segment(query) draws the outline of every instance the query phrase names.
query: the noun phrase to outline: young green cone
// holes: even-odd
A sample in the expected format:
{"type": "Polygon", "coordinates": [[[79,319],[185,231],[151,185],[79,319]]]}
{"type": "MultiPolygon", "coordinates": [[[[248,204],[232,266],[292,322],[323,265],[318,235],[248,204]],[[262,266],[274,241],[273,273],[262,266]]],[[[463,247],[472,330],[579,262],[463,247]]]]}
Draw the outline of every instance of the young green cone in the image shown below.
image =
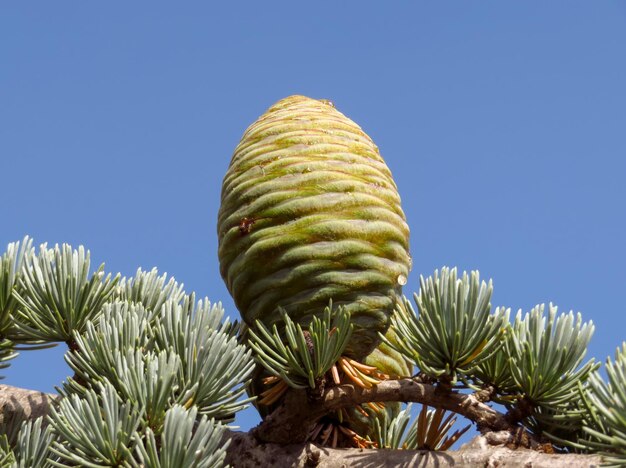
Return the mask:
{"type": "Polygon", "coordinates": [[[387,331],[390,316],[405,284],[411,265],[409,253],[409,232],[396,187],[390,172],[371,139],[357,125],[334,108],[330,102],[299,96],[291,96],[278,102],[247,129],[235,151],[223,182],[221,205],[218,218],[219,257],[221,273],[245,322],[251,325],[259,318],[266,326],[281,322],[280,306],[295,321],[304,325],[316,314],[321,314],[331,299],[336,306],[343,305],[351,314],[354,332],[345,354],[360,360],[373,351],[380,341],[377,333],[387,331]]]}

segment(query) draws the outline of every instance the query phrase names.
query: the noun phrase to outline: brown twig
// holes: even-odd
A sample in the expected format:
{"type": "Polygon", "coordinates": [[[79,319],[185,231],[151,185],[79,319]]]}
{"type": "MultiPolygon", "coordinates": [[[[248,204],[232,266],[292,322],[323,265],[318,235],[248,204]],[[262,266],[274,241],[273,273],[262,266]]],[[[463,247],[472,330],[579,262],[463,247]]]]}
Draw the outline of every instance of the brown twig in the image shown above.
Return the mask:
{"type": "Polygon", "coordinates": [[[349,383],[326,389],[320,400],[312,402],[307,399],[305,392],[290,390],[278,408],[253,430],[255,437],[263,442],[286,443],[304,442],[313,430],[320,418],[331,412],[369,402],[381,402],[396,401],[421,403],[436,408],[444,409],[461,415],[474,422],[481,432],[496,431],[513,431],[518,427],[503,414],[483,403],[474,395],[463,394],[452,391],[444,392],[434,385],[422,383],[419,378],[405,378],[396,380],[388,380],[366,389],[349,383]]]}

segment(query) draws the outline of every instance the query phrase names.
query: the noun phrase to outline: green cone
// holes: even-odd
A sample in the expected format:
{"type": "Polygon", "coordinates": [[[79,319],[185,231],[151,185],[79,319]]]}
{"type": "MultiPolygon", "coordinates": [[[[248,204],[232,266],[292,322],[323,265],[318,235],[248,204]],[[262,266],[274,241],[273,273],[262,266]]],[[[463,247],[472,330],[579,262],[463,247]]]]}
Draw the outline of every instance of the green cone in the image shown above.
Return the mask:
{"type": "Polygon", "coordinates": [[[335,109],[331,103],[300,96],[292,96],[278,102],[247,129],[235,151],[223,182],[221,205],[218,218],[219,257],[221,273],[244,320],[250,325],[258,318],[269,326],[281,320],[278,307],[284,308],[293,320],[307,325],[313,314],[322,313],[331,298],[334,305],[345,305],[352,315],[355,330],[346,354],[359,359],[370,353],[379,343],[378,333],[387,331],[389,319],[410,270],[409,233],[395,183],[375,144],[356,124],[335,109]]]}
{"type": "MultiPolygon", "coordinates": [[[[364,364],[376,367],[380,371],[385,374],[389,375],[391,379],[396,379],[404,377],[410,377],[413,373],[413,365],[400,353],[391,347],[387,343],[382,342],[363,360],[364,364]]],[[[389,328],[385,335],[386,339],[395,344],[399,339],[399,337],[393,328],[389,328]]]]}

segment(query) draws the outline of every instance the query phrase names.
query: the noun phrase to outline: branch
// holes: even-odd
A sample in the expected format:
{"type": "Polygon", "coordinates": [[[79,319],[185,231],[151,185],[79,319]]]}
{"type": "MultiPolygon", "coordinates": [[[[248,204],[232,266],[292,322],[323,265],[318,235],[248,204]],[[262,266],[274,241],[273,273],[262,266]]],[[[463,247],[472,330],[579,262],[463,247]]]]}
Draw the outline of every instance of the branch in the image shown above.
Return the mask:
{"type": "Polygon", "coordinates": [[[0,424],[4,425],[12,421],[30,419],[34,419],[48,414],[52,405],[59,396],[52,395],[37,391],[5,385],[0,385],[0,424]]]}
{"type": "Polygon", "coordinates": [[[319,419],[332,411],[368,402],[387,402],[391,401],[414,402],[451,411],[461,415],[474,422],[481,432],[494,431],[514,431],[518,427],[508,421],[505,415],[482,403],[481,399],[473,395],[442,391],[433,385],[421,383],[416,378],[405,378],[401,379],[384,381],[371,388],[362,388],[349,383],[328,389],[320,399],[313,400],[307,397],[306,391],[292,389],[285,397],[281,405],[266,418],[252,433],[262,442],[280,443],[301,443],[305,441],[319,419]]]}
{"type": "Polygon", "coordinates": [[[565,466],[575,468],[598,466],[602,460],[596,455],[562,454],[550,454],[524,449],[513,450],[502,446],[491,446],[487,438],[480,436],[457,451],[438,452],[434,451],[360,449],[333,449],[309,443],[286,445],[261,443],[248,433],[234,432],[226,435],[232,439],[227,451],[226,463],[242,468],[264,466],[321,467],[341,467],[414,466],[462,467],[466,468],[492,466],[531,466],[535,468],[551,468],[555,466],[565,466]]]}
{"type": "MultiPolygon", "coordinates": [[[[477,438],[457,451],[438,452],[397,450],[332,449],[309,443],[300,443],[285,445],[261,442],[251,433],[227,432],[224,438],[230,438],[226,462],[233,466],[244,467],[271,466],[317,467],[354,466],[454,466],[473,467],[496,466],[532,466],[537,468],[559,466],[571,468],[598,466],[602,460],[596,455],[560,454],[549,454],[523,449],[513,450],[505,447],[508,434],[491,433],[477,438]]],[[[421,395],[433,405],[439,401],[443,407],[453,410],[454,403],[445,403],[448,397],[438,394],[434,386],[419,383],[412,379],[382,382],[376,389],[362,390],[345,385],[331,389],[324,394],[322,403],[315,404],[308,401],[305,392],[289,392],[285,404],[278,409],[302,400],[308,409],[298,413],[318,416],[346,404],[369,401],[389,401],[399,398],[416,398],[421,395]]],[[[58,397],[40,392],[0,384],[0,425],[15,417],[36,418],[47,414],[58,397]]],[[[465,408],[463,401],[478,400],[468,395],[453,394],[458,406],[465,408]]],[[[484,420],[493,423],[501,420],[502,416],[490,415],[496,411],[487,407],[489,416],[484,420]]],[[[462,410],[469,414],[482,411],[483,404],[474,405],[475,410],[462,410]]],[[[275,424],[266,421],[275,417],[276,411],[253,432],[258,433],[265,424],[275,424]]],[[[309,421],[297,421],[295,417],[288,420],[289,424],[304,425],[309,421]]]]}

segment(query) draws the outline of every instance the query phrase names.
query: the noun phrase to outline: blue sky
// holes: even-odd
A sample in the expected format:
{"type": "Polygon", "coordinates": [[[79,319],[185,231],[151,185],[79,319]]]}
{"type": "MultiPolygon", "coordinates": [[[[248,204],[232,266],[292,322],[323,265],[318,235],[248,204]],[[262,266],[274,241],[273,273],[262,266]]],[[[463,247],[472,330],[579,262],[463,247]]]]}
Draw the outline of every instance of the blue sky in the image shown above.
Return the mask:
{"type": "MultiPolygon", "coordinates": [[[[232,317],[238,314],[220,277],[216,252],[216,222],[221,182],[233,150],[245,128],[278,99],[295,93],[329,100],[366,130],[378,145],[397,181],[410,227],[414,269],[405,290],[408,295],[417,289],[419,276],[444,265],[480,270],[482,277],[494,279],[494,304],[527,311],[537,303],[552,301],[564,312],[573,309],[597,325],[589,355],[604,360],[625,339],[626,229],[626,3],[614,1],[483,2],[282,2],[187,2],[175,5],[163,2],[5,2],[0,9],[0,247],[29,233],[37,242],[82,244],[91,250],[94,263],[106,262],[107,271],[131,275],[140,267],[168,272],[200,295],[223,303],[232,317]]],[[[68,374],[60,349],[22,354],[5,373],[7,384],[50,391],[68,374]]],[[[245,429],[256,421],[250,410],[237,420],[245,429]]]]}

